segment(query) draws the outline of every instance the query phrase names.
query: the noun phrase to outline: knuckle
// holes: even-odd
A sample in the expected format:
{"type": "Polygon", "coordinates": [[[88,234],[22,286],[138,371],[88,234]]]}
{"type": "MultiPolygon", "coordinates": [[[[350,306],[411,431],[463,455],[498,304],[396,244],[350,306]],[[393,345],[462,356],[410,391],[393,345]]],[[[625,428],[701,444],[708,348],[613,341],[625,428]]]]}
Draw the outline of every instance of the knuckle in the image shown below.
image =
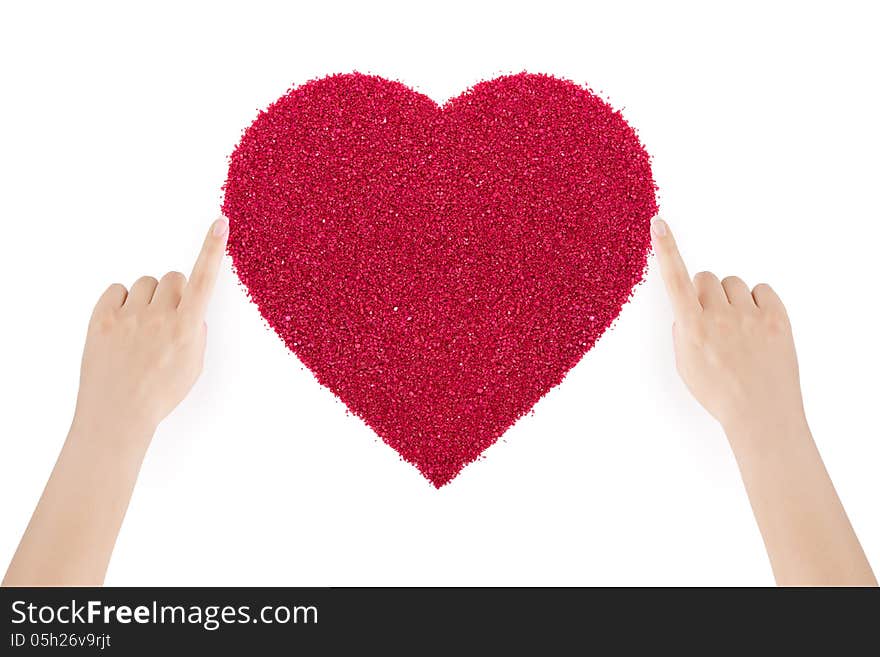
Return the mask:
{"type": "Polygon", "coordinates": [[[693,324],[689,329],[688,333],[690,336],[692,342],[698,345],[703,345],[707,343],[709,339],[710,332],[708,324],[704,321],[700,321],[693,324]]]}
{"type": "Polygon", "coordinates": [[[158,282],[156,278],[152,276],[146,275],[138,278],[134,285],[156,285],[158,282]]]}
{"type": "Polygon", "coordinates": [[[730,275],[725,277],[722,282],[725,286],[730,285],[737,285],[744,284],[743,280],[739,277],[734,275],[730,275]]]}
{"type": "Polygon", "coordinates": [[[771,334],[776,335],[786,333],[789,329],[789,322],[787,316],[784,312],[769,312],[764,315],[764,323],[767,329],[771,334]]]}
{"type": "Polygon", "coordinates": [[[142,320],[134,313],[128,312],[120,312],[116,314],[115,326],[124,332],[129,333],[135,332],[142,320]]]}
{"type": "Polygon", "coordinates": [[[123,294],[127,293],[127,288],[123,285],[119,283],[113,283],[107,287],[104,294],[123,294]]]}
{"type": "Polygon", "coordinates": [[[156,364],[161,369],[170,369],[174,366],[176,358],[176,352],[171,348],[165,348],[158,353],[156,357],[156,364]]]}
{"type": "Polygon", "coordinates": [[[740,317],[740,324],[739,328],[742,335],[746,337],[746,339],[753,339],[761,333],[762,329],[762,324],[760,316],[758,313],[748,313],[740,317]]]}
{"type": "Polygon", "coordinates": [[[719,335],[726,335],[737,328],[737,319],[733,314],[726,312],[716,312],[711,314],[710,319],[713,330],[719,335]]]}
{"type": "Polygon", "coordinates": [[[760,320],[760,314],[756,308],[751,310],[740,311],[737,313],[739,320],[745,328],[749,329],[752,328],[758,324],[760,320]]]}
{"type": "Polygon", "coordinates": [[[172,339],[176,344],[181,345],[187,344],[193,340],[193,332],[188,322],[177,322],[172,333],[172,339]]]}
{"type": "Polygon", "coordinates": [[[109,333],[113,330],[117,322],[117,314],[112,311],[107,311],[105,312],[96,312],[93,316],[90,324],[93,330],[102,335],[109,333]]]}
{"type": "Polygon", "coordinates": [[[785,314],[785,308],[780,298],[773,288],[769,284],[761,283],[754,287],[752,293],[756,299],[760,299],[762,307],[765,311],[785,314]]]}
{"type": "Polygon", "coordinates": [[[146,330],[154,334],[161,332],[167,321],[167,317],[165,313],[157,312],[148,312],[143,320],[143,325],[146,330]]]}
{"type": "Polygon", "coordinates": [[[165,283],[178,284],[182,284],[186,282],[186,278],[184,274],[178,271],[170,271],[163,275],[161,280],[165,283]]]}

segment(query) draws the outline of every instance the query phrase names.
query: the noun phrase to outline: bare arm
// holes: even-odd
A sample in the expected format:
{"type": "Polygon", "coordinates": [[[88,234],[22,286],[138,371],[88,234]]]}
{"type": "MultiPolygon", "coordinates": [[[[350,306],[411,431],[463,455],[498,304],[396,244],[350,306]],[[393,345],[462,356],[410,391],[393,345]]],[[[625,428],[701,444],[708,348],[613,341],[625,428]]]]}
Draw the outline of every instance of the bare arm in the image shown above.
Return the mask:
{"type": "Polygon", "coordinates": [[[878,585],[815,445],[803,409],[798,368],[791,328],[783,302],[767,284],[750,290],[740,278],[729,277],[721,281],[710,272],[701,272],[691,280],[666,223],[656,219],[652,227],[654,245],[675,316],[673,335],[678,372],[698,402],[722,424],[736,458],[778,585],[878,585]]]}
{"type": "Polygon", "coordinates": [[[189,281],[180,273],[169,273],[159,281],[149,277],[140,278],[129,291],[120,285],[110,286],[97,303],[89,326],[83,358],[75,416],[59,458],[5,576],[3,586],[76,585],[101,585],[145,454],[158,423],[168,415],[187,394],[201,372],[206,338],[205,313],[224,251],[228,226],[223,218],[212,225],[189,281]]]}

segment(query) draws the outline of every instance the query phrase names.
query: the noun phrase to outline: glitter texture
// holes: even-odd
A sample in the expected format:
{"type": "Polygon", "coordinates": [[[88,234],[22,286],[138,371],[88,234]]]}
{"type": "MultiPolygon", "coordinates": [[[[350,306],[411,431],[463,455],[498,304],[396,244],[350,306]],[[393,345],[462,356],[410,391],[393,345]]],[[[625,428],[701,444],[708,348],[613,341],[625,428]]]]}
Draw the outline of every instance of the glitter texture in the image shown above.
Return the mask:
{"type": "Polygon", "coordinates": [[[501,436],[574,366],[614,320],[643,274],[650,246],[649,223],[657,209],[649,157],[622,116],[590,91],[555,77],[523,73],[483,82],[442,106],[399,83],[357,73],[328,77],[294,88],[258,116],[232,153],[223,208],[230,221],[229,252],[238,275],[267,322],[316,377],[438,488],[446,484],[501,436]]]}

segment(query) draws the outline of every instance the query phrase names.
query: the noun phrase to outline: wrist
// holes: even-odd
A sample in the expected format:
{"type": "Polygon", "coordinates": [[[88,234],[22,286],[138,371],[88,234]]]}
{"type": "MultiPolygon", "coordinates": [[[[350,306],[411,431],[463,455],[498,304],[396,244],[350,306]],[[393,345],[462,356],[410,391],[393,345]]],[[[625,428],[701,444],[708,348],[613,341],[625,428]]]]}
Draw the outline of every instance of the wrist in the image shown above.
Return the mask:
{"type": "Polygon", "coordinates": [[[66,444],[74,448],[97,452],[112,458],[121,458],[142,461],[156,428],[146,421],[134,418],[118,416],[113,413],[93,413],[77,409],[73,419],[66,444]]]}
{"type": "Polygon", "coordinates": [[[810,441],[811,436],[803,408],[786,411],[777,409],[767,412],[758,412],[745,414],[733,421],[727,422],[722,425],[732,450],[739,461],[756,458],[764,459],[776,454],[783,454],[810,441]]]}

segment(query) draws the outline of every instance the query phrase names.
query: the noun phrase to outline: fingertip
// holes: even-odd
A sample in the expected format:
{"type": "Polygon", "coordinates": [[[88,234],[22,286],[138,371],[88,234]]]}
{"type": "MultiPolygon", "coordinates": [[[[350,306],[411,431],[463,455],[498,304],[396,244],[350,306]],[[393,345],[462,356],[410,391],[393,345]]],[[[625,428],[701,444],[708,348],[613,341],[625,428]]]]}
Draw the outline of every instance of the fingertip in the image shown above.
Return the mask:
{"type": "Polygon", "coordinates": [[[666,236],[669,232],[668,226],[666,222],[662,219],[656,216],[651,223],[651,232],[654,238],[662,238],[666,236]]]}
{"type": "Polygon", "coordinates": [[[212,236],[216,238],[224,238],[228,235],[229,229],[229,223],[225,216],[221,216],[213,222],[211,230],[212,236]]]}

